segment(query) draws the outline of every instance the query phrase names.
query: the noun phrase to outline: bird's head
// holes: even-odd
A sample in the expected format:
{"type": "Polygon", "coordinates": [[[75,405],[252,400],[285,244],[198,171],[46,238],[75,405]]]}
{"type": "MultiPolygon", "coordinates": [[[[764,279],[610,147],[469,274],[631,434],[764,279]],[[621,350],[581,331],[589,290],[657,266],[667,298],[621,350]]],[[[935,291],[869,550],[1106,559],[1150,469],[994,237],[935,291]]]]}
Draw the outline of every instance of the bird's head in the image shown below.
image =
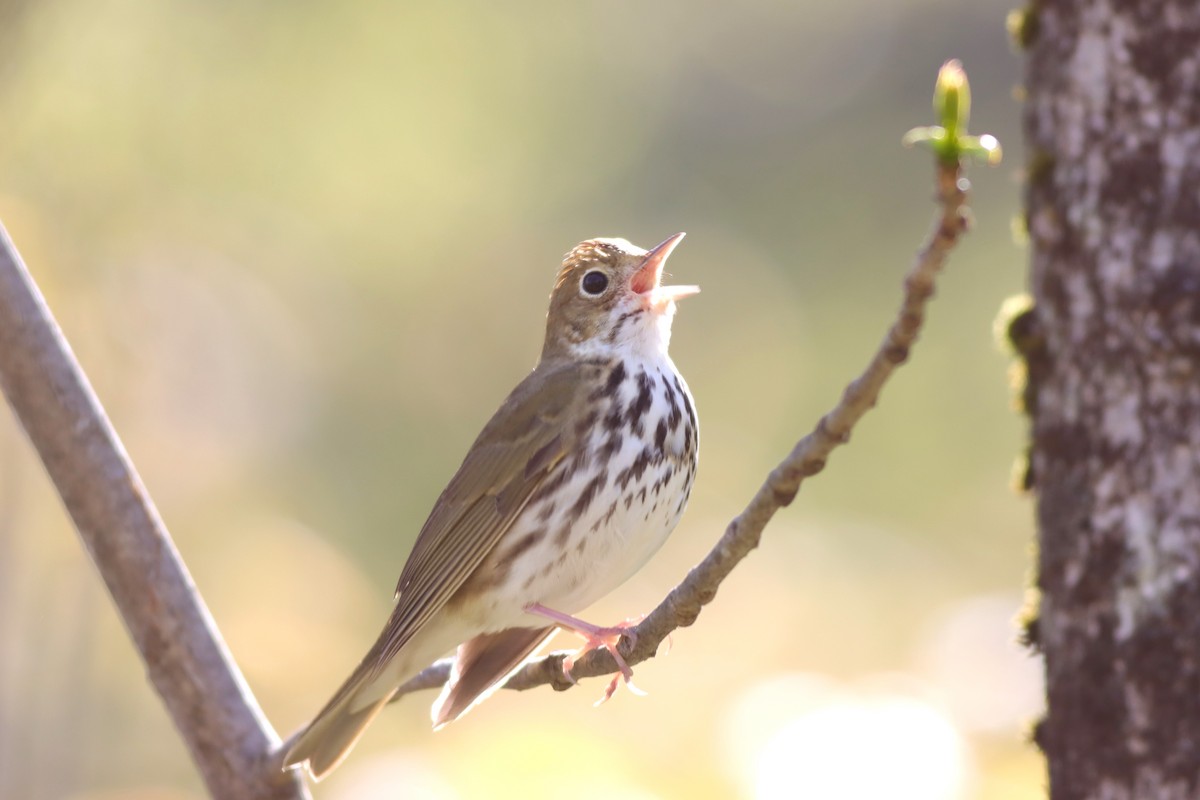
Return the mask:
{"type": "Polygon", "coordinates": [[[685,235],[679,232],[648,251],[619,238],[597,238],[581,242],[566,255],[550,298],[545,343],[542,358],[603,356],[619,354],[638,354],[650,357],[667,352],[676,300],[700,291],[697,286],[663,286],[661,282],[665,261],[685,235]]]}

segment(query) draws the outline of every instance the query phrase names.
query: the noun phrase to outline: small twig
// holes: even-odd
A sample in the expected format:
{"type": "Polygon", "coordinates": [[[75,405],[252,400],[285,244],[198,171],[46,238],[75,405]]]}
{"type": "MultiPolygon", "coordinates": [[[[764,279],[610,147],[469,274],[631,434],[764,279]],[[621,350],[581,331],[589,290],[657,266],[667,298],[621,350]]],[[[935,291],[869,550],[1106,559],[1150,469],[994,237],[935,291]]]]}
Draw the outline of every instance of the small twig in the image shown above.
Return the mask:
{"type": "Polygon", "coordinates": [[[100,573],[145,664],[148,675],[171,715],[213,798],[301,800],[310,796],[299,776],[267,767],[279,739],[261,712],[217,630],[141,480],[6,231],[0,225],[0,386],[43,462],[100,573]]]}
{"type": "MultiPolygon", "coordinates": [[[[713,600],[721,583],[741,560],[758,546],[764,528],[776,511],[792,502],[805,478],[822,471],[832,450],[847,442],[854,425],[877,402],[881,389],[896,368],[905,362],[922,326],[927,303],[934,293],[935,279],[967,225],[966,186],[958,161],[938,160],[936,177],[939,211],[932,230],[903,282],[903,298],[897,316],[865,371],[847,386],[840,401],[770,474],[746,508],[731,522],[714,548],[632,631],[636,644],[630,648],[630,636],[622,639],[619,651],[631,666],[653,657],[662,641],[674,630],[694,624],[703,606],[713,600]]],[[[564,691],[574,685],[562,675],[563,652],[555,652],[528,663],[505,683],[504,689],[525,690],[545,685],[564,691]]],[[[576,679],[613,674],[618,667],[606,649],[597,648],[575,661],[572,674],[576,679]]],[[[408,693],[441,686],[449,676],[450,660],[435,663],[399,688],[393,701],[408,693]]]]}

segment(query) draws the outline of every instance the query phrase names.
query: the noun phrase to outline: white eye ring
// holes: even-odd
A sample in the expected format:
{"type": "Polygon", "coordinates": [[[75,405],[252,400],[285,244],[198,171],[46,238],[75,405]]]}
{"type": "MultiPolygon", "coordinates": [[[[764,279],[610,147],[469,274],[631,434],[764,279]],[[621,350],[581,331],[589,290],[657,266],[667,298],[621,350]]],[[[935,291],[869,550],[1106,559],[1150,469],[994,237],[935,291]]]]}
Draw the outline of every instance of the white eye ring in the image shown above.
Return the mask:
{"type": "Polygon", "coordinates": [[[580,290],[581,294],[587,297],[597,297],[603,294],[607,289],[610,283],[608,275],[601,270],[594,269],[587,272],[580,281],[580,290]]]}

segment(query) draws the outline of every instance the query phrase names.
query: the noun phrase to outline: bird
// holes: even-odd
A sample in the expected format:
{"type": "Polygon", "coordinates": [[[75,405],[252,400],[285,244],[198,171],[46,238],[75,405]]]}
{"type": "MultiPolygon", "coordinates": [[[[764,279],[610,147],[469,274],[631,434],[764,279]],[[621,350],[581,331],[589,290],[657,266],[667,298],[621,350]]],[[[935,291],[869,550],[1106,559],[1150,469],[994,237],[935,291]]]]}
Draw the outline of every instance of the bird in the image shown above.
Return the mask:
{"type": "MultiPolygon", "coordinates": [[[[316,781],[328,775],[343,759],[402,684],[443,655],[455,650],[451,674],[430,711],[435,729],[453,722],[496,689],[561,628],[586,639],[582,652],[601,646],[611,650],[627,682],[632,674],[614,646],[630,623],[601,628],[572,616],[624,583],[660,548],[685,512],[696,474],[699,430],[692,394],[668,353],[676,301],[699,292],[698,286],[663,286],[663,266],[685,234],[679,232],[647,251],[621,238],[585,239],[565,255],[551,292],[542,353],[531,373],[515,387],[477,437],[424,523],[399,578],[394,607],[378,639],[332,698],[295,739],[285,756],[284,769],[303,766],[316,781]]],[[[563,667],[570,678],[571,658],[563,667]]]]}

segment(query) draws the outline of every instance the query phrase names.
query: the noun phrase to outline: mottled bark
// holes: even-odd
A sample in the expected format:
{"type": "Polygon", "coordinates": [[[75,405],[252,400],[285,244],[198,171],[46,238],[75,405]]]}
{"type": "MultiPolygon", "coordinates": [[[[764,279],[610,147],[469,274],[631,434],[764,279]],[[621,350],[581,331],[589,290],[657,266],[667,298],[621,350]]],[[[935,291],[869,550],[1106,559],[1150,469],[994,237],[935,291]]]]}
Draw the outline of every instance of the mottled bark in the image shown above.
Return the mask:
{"type": "Polygon", "coordinates": [[[1031,384],[1026,394],[1033,425],[1030,480],[1037,494],[1041,607],[1030,636],[1045,654],[1049,710],[1036,735],[1049,761],[1051,798],[1200,798],[1200,6],[1194,3],[1093,0],[1054,2],[1034,2],[1020,29],[1027,48],[1025,125],[1029,156],[1028,216],[1035,307],[1025,349],[1031,384]]]}

